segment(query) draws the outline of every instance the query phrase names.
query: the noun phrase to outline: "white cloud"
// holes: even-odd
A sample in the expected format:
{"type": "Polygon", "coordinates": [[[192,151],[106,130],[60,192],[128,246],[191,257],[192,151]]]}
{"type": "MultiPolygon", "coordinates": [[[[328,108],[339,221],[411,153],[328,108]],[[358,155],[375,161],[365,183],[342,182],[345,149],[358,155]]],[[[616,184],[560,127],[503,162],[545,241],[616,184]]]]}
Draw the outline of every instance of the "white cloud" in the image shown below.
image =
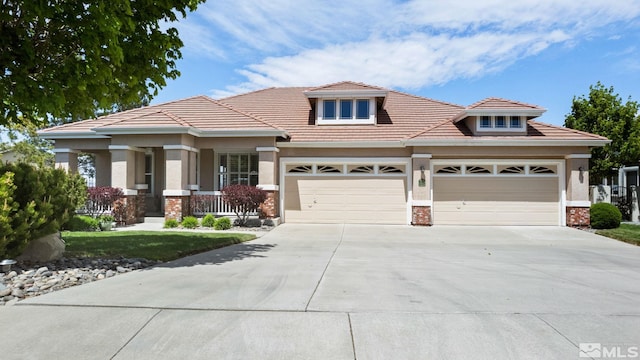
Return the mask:
{"type": "Polygon", "coordinates": [[[331,0],[324,1],[254,0],[237,1],[222,0],[202,5],[193,21],[179,24],[181,35],[186,31],[194,34],[195,39],[183,37],[188,51],[218,58],[241,59],[237,72],[248,80],[213,93],[215,97],[272,86],[314,85],[349,79],[390,87],[415,88],[444,83],[453,79],[475,77],[501,70],[518,60],[539,53],[554,44],[572,45],[588,37],[613,35],[599,33],[609,24],[622,21],[631,22],[640,15],[640,3],[636,0],[592,0],[586,1],[564,0],[489,0],[411,1],[373,0],[354,2],[331,0]]]}

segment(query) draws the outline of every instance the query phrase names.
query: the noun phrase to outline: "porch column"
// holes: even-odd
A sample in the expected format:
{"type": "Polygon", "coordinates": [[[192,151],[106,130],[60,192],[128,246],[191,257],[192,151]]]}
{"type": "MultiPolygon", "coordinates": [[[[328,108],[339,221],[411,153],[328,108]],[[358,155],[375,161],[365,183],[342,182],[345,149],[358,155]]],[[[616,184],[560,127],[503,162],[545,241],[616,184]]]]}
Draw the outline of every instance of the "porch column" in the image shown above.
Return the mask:
{"type": "Polygon", "coordinates": [[[110,145],[109,149],[111,153],[111,186],[121,188],[125,196],[114,204],[114,216],[117,222],[127,225],[136,223],[137,219],[137,198],[138,192],[135,187],[137,167],[144,166],[144,162],[141,164],[137,163],[137,153],[144,153],[144,149],[126,145],[110,145]]]}
{"type": "Polygon", "coordinates": [[[430,154],[414,154],[411,156],[412,160],[412,170],[413,184],[411,197],[412,215],[412,225],[428,226],[432,225],[431,206],[432,208],[430,173],[430,163],[432,155],[430,154]]]}
{"type": "Polygon", "coordinates": [[[590,154],[571,154],[565,156],[566,162],[566,225],[573,227],[588,227],[590,224],[590,209],[591,203],[589,199],[589,162],[590,154]]]}
{"type": "Polygon", "coordinates": [[[166,145],[162,148],[165,150],[165,188],[162,193],[165,198],[165,219],[174,219],[181,221],[183,217],[190,214],[190,199],[191,191],[189,190],[190,168],[189,164],[190,152],[197,150],[182,144],[177,145],[166,145]]]}
{"type": "Polygon", "coordinates": [[[267,200],[262,204],[260,214],[261,218],[275,218],[279,216],[279,211],[278,207],[279,199],[279,191],[277,167],[278,154],[279,150],[277,147],[257,147],[256,150],[259,154],[258,179],[258,183],[257,187],[261,188],[267,192],[267,200]]]}
{"type": "Polygon", "coordinates": [[[111,186],[111,156],[110,152],[106,151],[100,151],[94,153],[95,159],[95,180],[96,178],[95,186],[111,186]]]}
{"type": "Polygon", "coordinates": [[[74,174],[78,172],[78,155],[79,151],[77,150],[65,148],[57,148],[53,150],[55,154],[55,167],[58,168],[63,169],[70,173],[74,174]]]}

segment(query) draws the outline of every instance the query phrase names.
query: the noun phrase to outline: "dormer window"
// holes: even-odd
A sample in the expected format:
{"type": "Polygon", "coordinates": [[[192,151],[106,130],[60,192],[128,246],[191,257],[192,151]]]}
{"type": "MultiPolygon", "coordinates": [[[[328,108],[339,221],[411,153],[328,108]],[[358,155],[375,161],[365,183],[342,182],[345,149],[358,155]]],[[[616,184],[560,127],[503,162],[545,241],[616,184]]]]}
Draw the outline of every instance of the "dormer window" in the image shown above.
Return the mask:
{"type": "Polygon", "coordinates": [[[317,108],[318,112],[317,117],[317,125],[324,125],[353,124],[375,124],[375,98],[343,98],[339,99],[320,99],[317,108]]]}
{"type": "Polygon", "coordinates": [[[523,123],[521,116],[511,115],[493,115],[495,116],[487,115],[482,115],[478,117],[477,124],[477,131],[511,131],[520,132],[524,131],[523,123]]]}

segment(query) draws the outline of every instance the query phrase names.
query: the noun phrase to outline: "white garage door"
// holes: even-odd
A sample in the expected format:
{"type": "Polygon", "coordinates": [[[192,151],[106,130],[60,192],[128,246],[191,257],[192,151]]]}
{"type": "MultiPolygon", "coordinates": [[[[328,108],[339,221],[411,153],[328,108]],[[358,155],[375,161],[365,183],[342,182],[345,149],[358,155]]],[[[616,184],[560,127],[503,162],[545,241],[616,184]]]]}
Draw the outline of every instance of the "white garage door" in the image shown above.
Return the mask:
{"type": "Polygon", "coordinates": [[[285,222],[298,223],[358,223],[407,224],[407,183],[404,165],[381,165],[333,164],[331,165],[288,165],[284,183],[284,210],[285,222]]]}
{"type": "Polygon", "coordinates": [[[443,165],[434,167],[433,192],[433,224],[480,225],[560,225],[560,206],[558,164],[530,165],[521,165],[489,164],[487,165],[443,165]]]}

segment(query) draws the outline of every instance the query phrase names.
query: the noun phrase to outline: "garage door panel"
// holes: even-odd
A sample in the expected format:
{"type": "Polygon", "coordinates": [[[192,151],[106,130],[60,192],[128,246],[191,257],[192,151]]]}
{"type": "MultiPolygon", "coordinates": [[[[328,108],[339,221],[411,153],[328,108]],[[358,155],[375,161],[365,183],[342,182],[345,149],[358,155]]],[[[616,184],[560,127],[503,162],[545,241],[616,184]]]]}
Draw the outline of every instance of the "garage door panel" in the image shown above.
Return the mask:
{"type": "Polygon", "coordinates": [[[406,182],[405,178],[346,177],[324,176],[320,177],[302,176],[288,176],[285,180],[285,222],[342,223],[369,223],[406,224],[406,182]]]}
{"type": "Polygon", "coordinates": [[[434,198],[433,207],[435,224],[498,225],[559,225],[559,202],[558,179],[554,177],[532,177],[444,177],[434,178],[434,198]]]}

